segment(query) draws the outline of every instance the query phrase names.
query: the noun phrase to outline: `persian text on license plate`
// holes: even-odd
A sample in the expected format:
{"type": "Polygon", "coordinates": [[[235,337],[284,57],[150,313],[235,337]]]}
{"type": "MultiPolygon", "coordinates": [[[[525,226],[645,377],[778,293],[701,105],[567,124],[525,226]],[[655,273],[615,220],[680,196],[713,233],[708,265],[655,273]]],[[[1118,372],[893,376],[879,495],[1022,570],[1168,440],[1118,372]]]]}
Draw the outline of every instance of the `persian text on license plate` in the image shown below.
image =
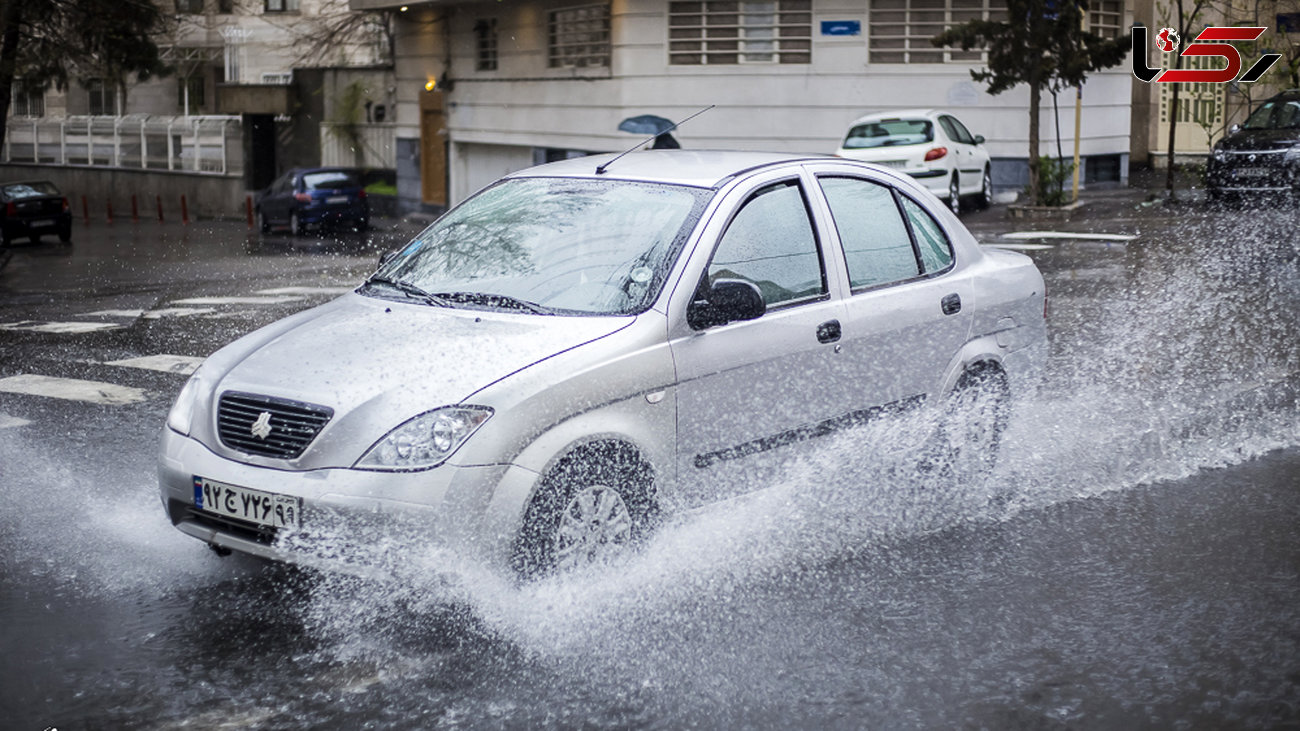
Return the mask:
{"type": "Polygon", "coordinates": [[[349,199],[347,196],[333,196],[327,198],[326,201],[327,204],[340,204],[347,203],[349,199]]]}
{"type": "Polygon", "coordinates": [[[1273,174],[1274,171],[1265,167],[1239,167],[1234,169],[1234,173],[1239,176],[1267,176],[1273,174]]]}
{"type": "Polygon", "coordinates": [[[30,227],[37,228],[53,227],[55,224],[55,220],[45,219],[31,221],[29,225],[30,227]]]}
{"type": "Polygon", "coordinates": [[[194,487],[194,505],[200,510],[218,515],[276,528],[297,528],[301,509],[301,498],[285,495],[269,493],[219,482],[196,476],[193,481],[194,487]]]}

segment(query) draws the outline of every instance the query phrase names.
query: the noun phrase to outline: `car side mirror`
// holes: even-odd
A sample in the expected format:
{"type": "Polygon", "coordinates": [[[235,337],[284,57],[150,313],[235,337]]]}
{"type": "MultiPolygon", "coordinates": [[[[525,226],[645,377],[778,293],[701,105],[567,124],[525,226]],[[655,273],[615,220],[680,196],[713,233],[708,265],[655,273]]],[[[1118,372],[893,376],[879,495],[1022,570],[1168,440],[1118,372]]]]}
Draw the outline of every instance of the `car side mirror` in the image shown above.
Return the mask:
{"type": "Polygon", "coordinates": [[[1240,124],[1235,123],[1229,127],[1229,134],[1235,134],[1243,128],[1240,124]]]}
{"type": "Polygon", "coordinates": [[[703,299],[697,299],[691,303],[687,310],[687,321],[692,329],[701,330],[722,325],[736,321],[757,319],[765,313],[766,307],[760,288],[751,282],[733,279],[720,279],[715,281],[703,299]]]}
{"type": "Polygon", "coordinates": [[[982,135],[974,135],[974,141],[976,145],[983,144],[987,139],[982,135]]]}

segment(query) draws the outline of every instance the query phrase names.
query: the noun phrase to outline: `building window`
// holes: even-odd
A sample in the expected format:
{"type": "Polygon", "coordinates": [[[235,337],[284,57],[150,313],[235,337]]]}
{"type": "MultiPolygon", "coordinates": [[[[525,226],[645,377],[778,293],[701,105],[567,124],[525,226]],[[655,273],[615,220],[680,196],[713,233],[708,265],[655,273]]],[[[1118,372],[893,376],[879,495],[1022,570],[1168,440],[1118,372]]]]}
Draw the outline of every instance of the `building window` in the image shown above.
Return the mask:
{"type": "Polygon", "coordinates": [[[43,117],[45,113],[44,96],[43,91],[26,88],[21,79],[14,82],[11,109],[12,116],[21,117],[43,117]]]}
{"type": "Polygon", "coordinates": [[[265,0],[264,12],[269,13],[295,12],[299,12],[299,0],[265,0]]]}
{"type": "Polygon", "coordinates": [[[202,14],[204,11],[204,4],[205,0],[175,0],[175,6],[177,14],[202,14]]]}
{"type": "Polygon", "coordinates": [[[261,83],[272,85],[289,85],[292,81],[292,72],[275,72],[277,73],[264,72],[261,76],[261,83]]]}
{"type": "Polygon", "coordinates": [[[87,82],[88,102],[88,111],[89,115],[102,116],[106,115],[117,116],[117,103],[115,87],[101,79],[93,79],[87,82]]]}
{"type": "Polygon", "coordinates": [[[557,68],[608,67],[610,58],[610,29],[609,6],[603,4],[567,8],[551,11],[548,17],[548,49],[549,67],[557,68]]]}
{"type": "Polygon", "coordinates": [[[476,71],[494,71],[498,69],[498,48],[497,19],[492,19],[481,19],[476,22],[474,28],[476,39],[477,54],[476,59],[476,71]]]}
{"type": "Polygon", "coordinates": [[[973,20],[1005,21],[1007,17],[1006,0],[874,0],[869,13],[870,42],[869,63],[899,64],[960,62],[965,63],[981,63],[984,59],[984,51],[976,49],[964,52],[959,48],[937,48],[932,45],[931,38],[950,27],[973,20]]]}
{"type": "Polygon", "coordinates": [[[177,106],[186,114],[194,114],[199,113],[205,104],[205,93],[206,87],[205,78],[201,75],[178,79],[177,88],[177,106]]]}
{"type": "Polygon", "coordinates": [[[710,65],[756,63],[811,64],[812,34],[811,0],[684,0],[671,2],[669,6],[669,58],[672,65],[710,65]]]}
{"type": "Polygon", "coordinates": [[[1121,33],[1123,4],[1122,0],[1094,0],[1088,4],[1087,30],[1099,36],[1107,38],[1117,38],[1121,33]]]}
{"type": "Polygon", "coordinates": [[[223,14],[234,14],[234,0],[218,0],[217,3],[218,13],[223,14]]]}

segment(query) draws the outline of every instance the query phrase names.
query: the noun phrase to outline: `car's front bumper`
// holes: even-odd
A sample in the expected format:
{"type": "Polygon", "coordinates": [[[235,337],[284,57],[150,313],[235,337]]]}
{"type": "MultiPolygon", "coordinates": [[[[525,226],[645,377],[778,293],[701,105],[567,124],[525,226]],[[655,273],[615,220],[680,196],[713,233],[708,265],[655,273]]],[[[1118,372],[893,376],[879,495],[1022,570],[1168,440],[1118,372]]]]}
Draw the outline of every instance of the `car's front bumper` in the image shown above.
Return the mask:
{"type": "Polygon", "coordinates": [[[294,472],[244,464],[222,457],[195,440],[163,428],[158,469],[161,498],[168,516],[177,529],[216,548],[234,550],[268,559],[334,570],[365,572],[440,551],[461,560],[505,566],[536,473],[513,465],[457,466],[448,464],[421,472],[386,472],[350,469],[324,469],[294,472]],[[299,528],[277,532],[211,514],[195,508],[195,476],[241,487],[303,499],[299,528]]]}

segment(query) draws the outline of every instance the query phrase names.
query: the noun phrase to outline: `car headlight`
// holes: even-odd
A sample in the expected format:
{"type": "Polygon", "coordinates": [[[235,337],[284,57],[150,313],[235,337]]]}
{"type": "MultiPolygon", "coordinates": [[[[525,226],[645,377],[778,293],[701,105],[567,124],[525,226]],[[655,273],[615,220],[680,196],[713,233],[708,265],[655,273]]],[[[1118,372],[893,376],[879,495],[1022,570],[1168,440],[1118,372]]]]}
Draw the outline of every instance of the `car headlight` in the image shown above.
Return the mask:
{"type": "Polygon", "coordinates": [[[205,376],[201,366],[184,385],[169,412],[167,419],[167,426],[177,433],[188,436],[191,430],[194,407],[200,394],[204,390],[205,376]]]}
{"type": "Polygon", "coordinates": [[[1300,145],[1289,148],[1285,154],[1285,161],[1289,163],[1300,161],[1300,145]]]}
{"type": "Polygon", "coordinates": [[[1222,163],[1226,161],[1227,156],[1222,148],[1217,147],[1212,150],[1213,159],[1217,162],[1222,163]]]}
{"type": "Polygon", "coordinates": [[[493,413],[488,407],[456,406],[439,408],[412,418],[383,437],[355,464],[356,468],[383,470],[411,470],[432,468],[442,463],[456,451],[493,413]]]}

